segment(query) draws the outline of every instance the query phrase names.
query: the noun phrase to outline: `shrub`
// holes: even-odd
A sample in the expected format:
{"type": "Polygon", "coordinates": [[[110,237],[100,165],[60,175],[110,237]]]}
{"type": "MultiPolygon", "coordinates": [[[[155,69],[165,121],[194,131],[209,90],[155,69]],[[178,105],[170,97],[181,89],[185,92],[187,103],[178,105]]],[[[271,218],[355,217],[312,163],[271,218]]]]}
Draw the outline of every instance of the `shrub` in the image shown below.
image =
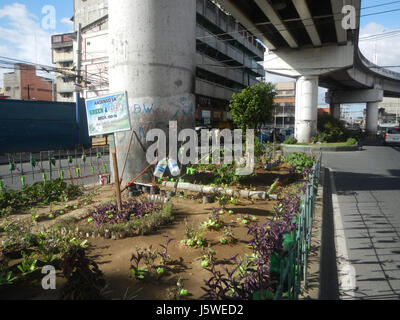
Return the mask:
{"type": "Polygon", "coordinates": [[[332,115],[325,115],[318,118],[318,133],[319,131],[318,140],[320,142],[345,142],[348,136],[347,130],[344,127],[343,123],[339,120],[335,119],[332,115]]]}
{"type": "Polygon", "coordinates": [[[282,143],[284,144],[293,145],[298,143],[297,139],[293,137],[291,137],[287,139],[282,143]]]}
{"type": "Polygon", "coordinates": [[[330,138],[329,134],[323,132],[321,133],[320,133],[316,136],[312,138],[311,142],[315,143],[319,142],[321,143],[325,143],[329,142],[330,138]]]}
{"type": "Polygon", "coordinates": [[[296,172],[301,174],[305,172],[305,170],[313,167],[314,163],[314,158],[304,153],[298,152],[296,152],[291,154],[285,158],[285,162],[289,163],[296,171],[296,172]]]}
{"type": "Polygon", "coordinates": [[[353,138],[349,138],[346,143],[347,146],[352,146],[357,144],[358,142],[357,140],[353,138]]]}
{"type": "Polygon", "coordinates": [[[79,186],[69,185],[60,179],[54,180],[43,182],[39,182],[32,185],[27,185],[20,191],[15,191],[8,188],[0,192],[0,209],[11,208],[14,210],[22,209],[39,204],[50,204],[51,202],[66,201],[79,197],[83,194],[79,186]]]}
{"type": "Polygon", "coordinates": [[[103,274],[96,263],[87,257],[84,248],[77,246],[69,249],[69,250],[64,256],[62,266],[63,270],[63,274],[67,281],[61,291],[61,300],[100,300],[104,299],[103,294],[106,284],[103,274]]]}

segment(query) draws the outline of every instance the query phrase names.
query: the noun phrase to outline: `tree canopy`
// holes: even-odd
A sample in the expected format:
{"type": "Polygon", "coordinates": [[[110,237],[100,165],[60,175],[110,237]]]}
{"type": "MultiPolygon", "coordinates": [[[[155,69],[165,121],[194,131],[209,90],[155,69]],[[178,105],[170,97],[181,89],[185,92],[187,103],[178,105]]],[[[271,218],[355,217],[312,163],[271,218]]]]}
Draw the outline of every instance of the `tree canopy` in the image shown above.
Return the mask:
{"type": "Polygon", "coordinates": [[[239,93],[233,95],[230,105],[233,121],[236,127],[243,130],[250,129],[259,129],[263,124],[272,119],[274,107],[274,99],[276,94],[274,85],[271,83],[259,83],[259,84],[246,88],[239,93]]]}

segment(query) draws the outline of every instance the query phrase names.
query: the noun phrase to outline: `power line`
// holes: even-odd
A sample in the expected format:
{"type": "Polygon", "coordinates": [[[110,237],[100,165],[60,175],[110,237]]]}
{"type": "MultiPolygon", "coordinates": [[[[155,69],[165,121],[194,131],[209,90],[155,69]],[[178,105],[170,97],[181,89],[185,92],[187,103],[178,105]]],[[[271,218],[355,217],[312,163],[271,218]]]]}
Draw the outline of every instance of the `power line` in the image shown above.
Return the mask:
{"type": "Polygon", "coordinates": [[[377,40],[389,38],[400,35],[400,30],[396,30],[388,32],[379,34],[371,35],[359,38],[359,41],[373,40],[377,40]]]}

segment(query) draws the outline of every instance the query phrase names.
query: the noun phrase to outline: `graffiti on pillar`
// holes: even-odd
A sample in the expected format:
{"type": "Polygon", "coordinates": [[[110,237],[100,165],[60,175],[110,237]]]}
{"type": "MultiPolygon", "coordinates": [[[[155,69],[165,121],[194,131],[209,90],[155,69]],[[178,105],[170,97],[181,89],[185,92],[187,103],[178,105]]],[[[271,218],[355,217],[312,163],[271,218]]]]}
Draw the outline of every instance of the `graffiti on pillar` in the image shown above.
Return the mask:
{"type": "MultiPolygon", "coordinates": [[[[191,94],[185,94],[187,95],[168,97],[164,98],[160,97],[129,98],[130,117],[131,119],[132,129],[136,134],[138,139],[143,143],[145,143],[146,133],[153,129],[161,129],[166,131],[168,130],[170,121],[177,121],[179,129],[193,128],[195,120],[195,97],[191,94]]],[[[117,135],[117,144],[122,144],[130,138],[133,135],[129,132],[117,135]]]]}

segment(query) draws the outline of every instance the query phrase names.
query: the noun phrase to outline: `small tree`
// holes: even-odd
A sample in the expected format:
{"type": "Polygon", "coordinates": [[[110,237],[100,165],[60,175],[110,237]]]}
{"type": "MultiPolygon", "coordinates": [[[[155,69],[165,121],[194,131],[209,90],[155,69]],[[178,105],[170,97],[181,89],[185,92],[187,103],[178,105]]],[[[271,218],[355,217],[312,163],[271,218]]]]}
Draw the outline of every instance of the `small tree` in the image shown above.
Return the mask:
{"type": "Polygon", "coordinates": [[[234,94],[230,104],[230,108],[232,113],[233,121],[237,128],[244,130],[249,129],[254,129],[258,130],[264,123],[272,119],[274,106],[274,99],[276,94],[274,85],[271,83],[259,83],[259,84],[246,88],[241,92],[237,94],[234,94]]]}

